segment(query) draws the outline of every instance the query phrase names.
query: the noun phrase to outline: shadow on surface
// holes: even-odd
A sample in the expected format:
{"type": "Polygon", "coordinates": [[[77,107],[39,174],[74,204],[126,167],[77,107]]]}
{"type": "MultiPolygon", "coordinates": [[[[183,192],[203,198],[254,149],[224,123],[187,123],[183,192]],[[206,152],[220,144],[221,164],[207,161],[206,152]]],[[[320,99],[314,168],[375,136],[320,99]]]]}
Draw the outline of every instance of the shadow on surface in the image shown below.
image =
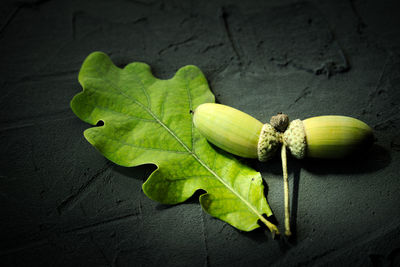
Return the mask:
{"type": "Polygon", "coordinates": [[[336,174],[356,174],[369,173],[377,171],[384,168],[389,165],[391,161],[391,157],[389,152],[383,147],[379,145],[374,144],[368,152],[363,155],[356,156],[349,158],[337,160],[327,160],[309,159],[305,159],[301,161],[303,168],[308,171],[319,175],[336,174]]]}
{"type": "MultiPolygon", "coordinates": [[[[287,160],[288,174],[292,175],[300,171],[297,169],[302,168],[312,173],[320,175],[337,174],[358,174],[374,172],[384,168],[390,164],[391,158],[389,151],[380,145],[374,144],[368,152],[363,155],[356,155],[350,158],[340,159],[317,159],[307,158],[300,160],[298,160],[290,156],[287,160]]],[[[259,162],[255,160],[248,160],[247,164],[254,168],[261,173],[271,173],[275,175],[282,175],[282,166],[280,157],[277,155],[268,162],[259,162]]]]}
{"type": "Polygon", "coordinates": [[[153,172],[157,169],[157,166],[153,164],[145,164],[133,167],[126,167],[114,164],[113,165],[113,170],[114,170],[118,173],[129,178],[139,179],[145,182],[151,174],[153,172]]]}
{"type": "Polygon", "coordinates": [[[291,244],[297,244],[297,218],[298,210],[299,188],[300,180],[301,166],[301,162],[297,161],[296,162],[292,162],[292,163],[291,167],[289,167],[293,173],[293,187],[290,199],[291,199],[290,219],[290,224],[292,235],[288,240],[291,244]]]}
{"type": "Polygon", "coordinates": [[[197,189],[194,194],[185,201],[180,203],[174,204],[166,204],[158,203],[156,207],[157,210],[164,210],[175,207],[175,206],[185,204],[196,204],[200,205],[199,200],[199,198],[201,195],[206,193],[206,191],[201,189],[197,189]]]}
{"type": "MultiPolygon", "coordinates": [[[[317,175],[340,174],[354,174],[374,172],[385,167],[390,164],[391,160],[390,153],[381,146],[375,144],[367,154],[354,158],[356,157],[339,160],[326,160],[310,159],[298,160],[291,157],[288,158],[288,169],[289,179],[292,180],[292,191],[290,192],[291,206],[290,212],[292,236],[288,238],[282,234],[274,238],[279,240],[281,251],[285,252],[293,246],[297,244],[297,220],[300,178],[301,170],[303,168],[308,171],[317,175]]],[[[253,168],[262,173],[270,173],[281,176],[282,174],[282,165],[280,157],[277,156],[267,162],[259,162],[256,160],[233,157],[241,162],[253,168]]],[[[158,168],[153,164],[145,164],[135,167],[125,167],[114,165],[113,169],[117,172],[127,177],[132,178],[141,179],[144,183],[154,170],[158,168]]],[[[242,232],[243,236],[252,239],[258,243],[262,243],[272,238],[269,229],[261,223],[259,223],[261,227],[250,232],[242,232]]],[[[194,203],[198,204],[200,195],[206,193],[206,191],[199,189],[186,201],[179,204],[194,203]]],[[[173,207],[176,205],[158,204],[156,210],[165,210],[173,207]]],[[[274,215],[266,218],[276,225],[280,225],[274,215]]],[[[268,197],[268,186],[263,178],[264,190],[264,195],[268,197]]]]}
{"type": "MultiPolygon", "coordinates": [[[[281,248],[284,252],[293,245],[297,244],[297,219],[298,207],[300,176],[302,168],[319,176],[331,174],[358,174],[374,172],[384,168],[390,164],[391,160],[390,153],[380,145],[374,144],[370,150],[366,153],[357,157],[335,160],[309,159],[297,160],[292,157],[288,158],[288,168],[289,180],[293,185],[290,195],[291,202],[290,217],[292,236],[288,238],[281,235],[280,242],[281,248]]],[[[275,175],[282,175],[282,168],[281,159],[277,156],[267,162],[248,161],[248,164],[257,170],[263,173],[271,173],[275,175]]],[[[264,193],[266,197],[268,194],[268,186],[264,181],[264,193]]],[[[345,179],[349,179],[347,175],[345,179]]],[[[277,224],[276,220],[274,223],[277,224]]]]}
{"type": "MultiPolygon", "coordinates": [[[[273,237],[271,233],[267,227],[263,225],[259,224],[261,225],[261,227],[256,229],[249,232],[241,232],[241,234],[245,237],[250,239],[254,241],[258,244],[262,244],[267,242],[275,238],[276,239],[280,238],[277,236],[273,237]]],[[[266,218],[271,221],[271,218],[266,218]]]]}

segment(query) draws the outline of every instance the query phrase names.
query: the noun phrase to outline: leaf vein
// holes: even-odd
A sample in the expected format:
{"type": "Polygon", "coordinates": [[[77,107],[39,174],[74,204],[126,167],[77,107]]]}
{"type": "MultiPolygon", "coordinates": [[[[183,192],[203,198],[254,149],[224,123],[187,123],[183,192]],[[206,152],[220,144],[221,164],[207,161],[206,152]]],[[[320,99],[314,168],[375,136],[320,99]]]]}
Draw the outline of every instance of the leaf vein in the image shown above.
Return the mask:
{"type": "MultiPolygon", "coordinates": [[[[111,86],[113,88],[123,96],[130,100],[139,106],[147,112],[163,127],[182,145],[187,152],[192,153],[192,152],[175,133],[158,118],[152,111],[136,99],[128,95],[117,86],[111,81],[108,79],[103,77],[104,80],[108,82],[111,86]]],[[[96,79],[101,79],[99,78],[93,77],[96,79]]]]}
{"type": "Polygon", "coordinates": [[[101,135],[106,137],[111,140],[126,146],[132,147],[140,149],[149,150],[153,150],[161,152],[173,153],[184,154],[190,154],[190,153],[185,151],[171,150],[161,148],[147,147],[139,146],[129,143],[122,141],[119,139],[113,138],[108,135],[101,133],[98,132],[97,135],[101,135]]]}
{"type": "Polygon", "coordinates": [[[148,122],[156,123],[156,121],[151,119],[147,119],[139,117],[134,116],[129,114],[127,114],[114,110],[113,110],[109,108],[98,105],[95,107],[101,110],[108,111],[112,113],[120,114],[121,115],[132,119],[137,120],[148,122]]]}
{"type": "MultiPolygon", "coordinates": [[[[193,109],[192,99],[189,87],[188,80],[189,79],[185,79],[186,83],[186,89],[188,97],[189,106],[189,110],[192,111],[193,109]]],[[[194,152],[194,145],[193,130],[194,126],[193,119],[191,119],[191,147],[191,151],[194,152]]],[[[191,113],[191,118],[193,117],[192,112],[191,113]]]]}
{"type": "Polygon", "coordinates": [[[205,177],[209,178],[211,176],[207,175],[198,175],[194,176],[188,176],[180,177],[166,178],[164,179],[170,182],[176,182],[184,180],[196,179],[205,178],[205,177]]]}
{"type": "Polygon", "coordinates": [[[139,77],[139,79],[141,86],[142,90],[144,93],[146,97],[148,105],[147,107],[150,109],[151,109],[151,103],[150,96],[149,96],[147,91],[145,87],[144,86],[143,82],[139,77]]]}
{"type": "MultiPolygon", "coordinates": [[[[129,99],[138,105],[147,112],[163,127],[176,139],[187,152],[191,154],[193,158],[209,172],[221,183],[230,191],[240,199],[250,210],[253,213],[262,221],[267,224],[270,223],[264,219],[264,218],[250,202],[248,201],[228,183],[214,171],[205,163],[178,137],[176,133],[161,121],[152,111],[152,110],[147,107],[134,98],[129,95],[125,93],[118,87],[112,86],[122,95],[129,99]]],[[[102,78],[112,85],[115,83],[104,77],[102,78]]],[[[178,153],[183,153],[179,151],[172,151],[178,153]]]]}

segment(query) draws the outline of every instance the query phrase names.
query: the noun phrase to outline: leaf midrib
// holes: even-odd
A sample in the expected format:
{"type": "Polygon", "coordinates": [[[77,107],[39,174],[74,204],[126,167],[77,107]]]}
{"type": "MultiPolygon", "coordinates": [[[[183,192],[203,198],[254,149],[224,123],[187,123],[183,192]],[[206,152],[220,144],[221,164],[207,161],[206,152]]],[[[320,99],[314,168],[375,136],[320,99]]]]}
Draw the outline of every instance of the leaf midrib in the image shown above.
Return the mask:
{"type": "MultiPolygon", "coordinates": [[[[92,77],[95,79],[106,80],[110,84],[122,95],[133,102],[138,105],[152,116],[169,134],[175,138],[188,153],[201,165],[209,172],[230,191],[242,201],[258,218],[268,226],[269,222],[257,211],[255,207],[245,199],[237,192],[217,174],[200,159],[188,146],[184,144],[182,140],[166,125],[153,113],[151,109],[150,109],[134,98],[126,94],[117,86],[113,82],[106,78],[102,78],[92,77]]],[[[185,86],[186,91],[190,94],[189,87],[185,86]]],[[[190,103],[190,107],[192,105],[190,96],[189,98],[190,103]]],[[[192,125],[192,133],[193,131],[193,123],[192,125]]],[[[142,89],[146,92],[145,88],[142,89]]],[[[97,74],[101,74],[98,71],[97,74]]],[[[193,142],[193,136],[192,139],[193,142]]]]}

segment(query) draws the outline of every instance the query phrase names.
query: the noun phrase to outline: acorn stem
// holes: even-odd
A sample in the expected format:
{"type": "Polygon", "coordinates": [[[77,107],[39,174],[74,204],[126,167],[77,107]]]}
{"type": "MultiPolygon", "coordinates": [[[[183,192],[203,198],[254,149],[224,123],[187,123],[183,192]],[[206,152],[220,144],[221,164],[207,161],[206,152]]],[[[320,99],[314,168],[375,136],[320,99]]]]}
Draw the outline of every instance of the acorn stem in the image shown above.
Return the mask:
{"type": "Polygon", "coordinates": [[[281,152],[281,156],[283,175],[284,190],[285,220],[285,235],[287,236],[291,236],[290,225],[290,218],[289,197],[289,190],[288,179],[287,166],[286,145],[282,143],[281,152]]]}

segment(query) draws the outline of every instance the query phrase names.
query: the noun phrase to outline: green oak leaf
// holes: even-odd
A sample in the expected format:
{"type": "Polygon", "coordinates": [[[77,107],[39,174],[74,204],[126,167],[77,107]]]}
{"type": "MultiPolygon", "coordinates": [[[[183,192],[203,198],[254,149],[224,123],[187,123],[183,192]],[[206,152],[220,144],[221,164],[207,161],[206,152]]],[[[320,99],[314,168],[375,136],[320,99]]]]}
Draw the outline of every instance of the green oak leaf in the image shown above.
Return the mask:
{"type": "Polygon", "coordinates": [[[202,189],[207,191],[199,197],[202,208],[207,212],[241,230],[249,231],[259,227],[258,220],[266,224],[273,232],[278,233],[278,229],[261,215],[273,215],[265,198],[261,175],[229,154],[215,149],[207,141],[193,126],[191,111],[201,104],[207,102],[214,102],[214,97],[202,72],[195,66],[187,66],[180,68],[172,79],[164,80],[155,78],[147,64],[136,62],[129,64],[123,69],[116,67],[107,55],[101,52],[94,52],[85,59],[79,74],[79,81],[84,91],[79,93],[71,101],[71,109],[80,119],[95,126],[100,120],[104,122],[103,126],[90,128],[84,131],[84,137],[107,158],[117,164],[128,167],[151,163],[158,167],[149,177],[143,185],[143,191],[149,198],[161,203],[172,204],[183,202],[193,195],[196,190],[202,189]]]}

